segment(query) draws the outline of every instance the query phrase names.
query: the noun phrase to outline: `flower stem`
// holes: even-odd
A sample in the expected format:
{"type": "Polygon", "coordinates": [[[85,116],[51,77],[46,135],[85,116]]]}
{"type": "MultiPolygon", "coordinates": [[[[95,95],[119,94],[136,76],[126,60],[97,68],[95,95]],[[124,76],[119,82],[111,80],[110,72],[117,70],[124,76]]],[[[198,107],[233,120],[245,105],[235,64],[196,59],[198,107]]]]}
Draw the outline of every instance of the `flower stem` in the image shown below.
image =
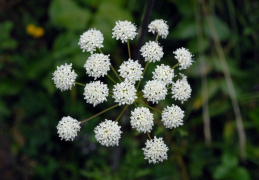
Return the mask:
{"type": "Polygon", "coordinates": [[[147,130],[147,134],[150,141],[151,139],[151,137],[148,131],[147,130]]]}
{"type": "Polygon", "coordinates": [[[150,106],[147,104],[141,101],[136,101],[143,105],[151,109],[160,113],[161,113],[163,112],[159,110],[150,106]]]}
{"type": "Polygon", "coordinates": [[[107,74],[107,76],[115,85],[116,83],[116,82],[112,77],[107,74]]]}
{"type": "Polygon", "coordinates": [[[177,64],[172,67],[173,70],[175,67],[179,65],[179,61],[177,64]]]}
{"type": "Polygon", "coordinates": [[[115,105],[104,110],[98,113],[91,117],[80,122],[80,124],[81,124],[90,120],[108,111],[120,105],[118,104],[115,105]]]}
{"type": "Polygon", "coordinates": [[[127,44],[129,57],[131,60],[131,54],[130,49],[129,40],[127,40],[127,44]]]}
{"type": "Polygon", "coordinates": [[[157,34],[155,41],[155,42],[159,42],[158,41],[159,34],[157,34]]]}
{"type": "Polygon", "coordinates": [[[87,85],[77,82],[75,82],[75,84],[80,85],[85,87],[87,85]]]}
{"type": "Polygon", "coordinates": [[[113,66],[112,65],[110,66],[112,70],[119,80],[122,82],[121,78],[119,76],[113,66]]]}
{"type": "MultiPolygon", "coordinates": [[[[144,75],[146,71],[149,64],[149,62],[148,60],[146,64],[143,72],[142,75],[144,77],[144,75]]],[[[141,83],[141,81],[143,78],[142,78],[139,82],[136,89],[137,91],[141,83]]]]}
{"type": "Polygon", "coordinates": [[[100,53],[104,54],[100,48],[98,48],[98,49],[100,53]]]}
{"type": "Polygon", "coordinates": [[[115,121],[117,122],[121,117],[125,111],[128,107],[130,105],[126,105],[120,114],[115,121]]]}

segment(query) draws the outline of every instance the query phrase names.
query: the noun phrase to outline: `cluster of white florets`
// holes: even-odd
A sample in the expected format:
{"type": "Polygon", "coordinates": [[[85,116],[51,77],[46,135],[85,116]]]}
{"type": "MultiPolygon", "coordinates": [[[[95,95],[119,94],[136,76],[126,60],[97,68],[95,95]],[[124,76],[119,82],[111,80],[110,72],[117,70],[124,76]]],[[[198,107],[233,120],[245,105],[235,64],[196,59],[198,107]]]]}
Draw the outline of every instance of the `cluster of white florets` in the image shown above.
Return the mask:
{"type": "MultiPolygon", "coordinates": [[[[137,92],[142,80],[148,64],[161,61],[164,54],[163,49],[157,41],[159,36],[166,38],[169,32],[168,26],[164,20],[153,20],[148,27],[148,31],[158,35],[156,40],[145,43],[140,50],[140,52],[146,63],[145,70],[138,60],[134,60],[130,58],[122,63],[118,70],[118,74],[111,64],[109,55],[104,55],[101,50],[104,38],[101,32],[95,29],[91,29],[85,32],[81,35],[78,43],[82,50],[91,53],[91,54],[84,65],[87,75],[95,79],[107,76],[114,84],[110,92],[107,84],[105,84],[100,80],[91,82],[86,84],[84,90],[84,98],[86,102],[95,106],[106,101],[108,96],[112,96],[115,103],[119,103],[113,107],[126,105],[123,111],[115,121],[110,120],[106,120],[100,123],[94,130],[96,139],[101,145],[108,146],[118,146],[122,131],[117,121],[129,105],[133,104],[137,107],[131,112],[130,121],[131,126],[139,132],[147,133],[149,138],[145,144],[147,146],[143,149],[145,158],[150,163],[157,163],[167,159],[167,154],[168,148],[162,138],[151,138],[150,134],[154,125],[154,116],[150,111],[150,109],[161,112],[161,120],[164,126],[169,129],[176,128],[183,125],[184,112],[179,106],[175,105],[168,106],[161,111],[149,105],[149,102],[156,104],[165,99],[169,89],[171,89],[172,98],[184,102],[191,96],[191,89],[186,76],[180,73],[180,77],[174,81],[175,76],[173,68],[168,65],[157,65],[153,72],[152,80],[147,80],[142,91],[137,92]],[[116,82],[112,77],[107,74],[111,67],[120,82],[116,82]],[[92,53],[98,49],[101,53],[92,53]]],[[[75,82],[77,75],[72,68],[72,64],[68,65],[67,64],[56,67],[58,68],[53,74],[53,81],[57,88],[63,91],[71,89],[74,84],[84,84],[75,82]]],[[[67,141],[73,141],[80,129],[80,122],[68,116],[69,117],[63,117],[57,126],[59,137],[67,141]]],[[[112,37],[127,43],[135,38],[137,34],[137,29],[135,25],[128,21],[117,21],[112,33],[112,37]]],[[[175,58],[178,62],[180,70],[185,69],[191,66],[193,62],[192,55],[186,48],[180,48],[173,52],[175,58]]],[[[99,115],[108,110],[108,109],[98,114],[99,115]]],[[[87,121],[93,117],[84,120],[87,121]]]]}

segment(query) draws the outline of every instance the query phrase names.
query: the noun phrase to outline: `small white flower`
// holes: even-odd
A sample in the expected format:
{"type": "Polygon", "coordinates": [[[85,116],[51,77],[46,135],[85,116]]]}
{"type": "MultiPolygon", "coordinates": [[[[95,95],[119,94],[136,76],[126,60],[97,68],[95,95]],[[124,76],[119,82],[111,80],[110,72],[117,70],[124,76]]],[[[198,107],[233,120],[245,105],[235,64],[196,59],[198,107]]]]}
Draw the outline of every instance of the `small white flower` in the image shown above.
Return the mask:
{"type": "Polygon", "coordinates": [[[153,79],[155,80],[162,81],[166,83],[166,85],[170,84],[174,81],[172,81],[174,76],[174,68],[173,70],[170,66],[162,64],[160,65],[158,65],[153,73],[153,79]]]}
{"type": "Polygon", "coordinates": [[[167,90],[166,85],[164,82],[155,80],[151,80],[153,81],[147,81],[146,85],[144,86],[143,93],[144,93],[143,97],[148,99],[146,100],[148,101],[152,101],[153,103],[157,103],[161,100],[164,100],[167,94],[167,90]]]}
{"type": "Polygon", "coordinates": [[[179,62],[180,67],[179,68],[180,70],[189,68],[192,64],[194,62],[192,58],[193,56],[189,51],[189,50],[184,48],[180,48],[178,49],[172,53],[175,54],[175,57],[179,62]]]}
{"type": "Polygon", "coordinates": [[[157,19],[159,20],[155,20],[150,23],[148,27],[149,28],[148,32],[152,32],[153,34],[158,33],[158,35],[162,37],[164,39],[166,38],[169,33],[169,28],[166,21],[161,19],[157,19]]]}
{"type": "Polygon", "coordinates": [[[145,144],[146,146],[147,147],[141,149],[144,151],[145,160],[146,158],[149,162],[150,163],[157,163],[162,162],[167,159],[167,151],[169,150],[165,143],[164,142],[162,138],[156,138],[156,136],[153,138],[155,139],[147,140],[145,144]]]}
{"type": "Polygon", "coordinates": [[[77,133],[80,129],[80,122],[79,122],[75,119],[74,119],[69,116],[65,117],[63,117],[59,122],[57,126],[58,134],[61,139],[61,140],[70,141],[74,140],[74,139],[77,135],[77,133]]]}
{"type": "Polygon", "coordinates": [[[118,71],[119,72],[121,77],[125,78],[125,81],[132,82],[134,83],[142,78],[143,78],[142,74],[143,68],[142,69],[141,64],[139,64],[137,60],[135,61],[134,61],[131,59],[127,60],[129,61],[124,61],[121,65],[118,71]]]}
{"type": "Polygon", "coordinates": [[[102,48],[103,46],[103,42],[104,38],[102,33],[98,30],[94,29],[89,29],[89,30],[83,33],[80,37],[78,45],[80,45],[80,47],[83,51],[84,52],[86,51],[91,53],[91,54],[96,50],[96,46],[98,48],[102,48]]]}
{"type": "Polygon", "coordinates": [[[144,107],[137,107],[139,108],[135,108],[134,111],[131,112],[131,118],[130,116],[131,121],[130,121],[132,128],[134,128],[139,132],[151,132],[152,128],[154,119],[153,115],[148,108],[144,107]]]}
{"type": "Polygon", "coordinates": [[[176,105],[173,105],[170,107],[167,106],[162,112],[162,121],[164,125],[167,128],[171,128],[169,129],[175,128],[181,125],[183,125],[184,111],[182,111],[180,107],[176,105]]]}
{"type": "Polygon", "coordinates": [[[92,82],[88,84],[87,83],[84,89],[84,95],[87,103],[93,104],[94,108],[97,104],[103,103],[101,102],[107,101],[108,93],[109,95],[109,90],[107,85],[100,81],[94,81],[96,82],[92,82]]]}
{"type": "Polygon", "coordinates": [[[103,122],[102,122],[94,129],[95,135],[96,140],[102,145],[109,147],[110,146],[114,146],[119,144],[119,140],[121,137],[121,135],[122,131],[120,130],[121,128],[122,127],[117,124],[119,123],[111,120],[107,120],[107,119],[103,122]]]}
{"type": "Polygon", "coordinates": [[[99,54],[92,54],[88,59],[84,65],[84,66],[86,70],[86,74],[90,75],[88,76],[94,77],[95,80],[100,77],[105,77],[103,76],[108,74],[107,73],[110,69],[110,65],[111,65],[109,57],[109,55],[99,54]]]}
{"type": "Polygon", "coordinates": [[[71,90],[73,85],[75,85],[75,80],[77,76],[77,75],[72,68],[72,64],[69,65],[65,64],[66,65],[57,66],[57,70],[53,73],[53,77],[52,79],[57,88],[61,90],[61,91],[70,90],[71,90]]]}
{"type": "Polygon", "coordinates": [[[153,62],[160,61],[163,56],[164,52],[163,54],[163,49],[162,47],[158,45],[159,44],[153,41],[150,41],[145,43],[140,50],[142,56],[144,57],[145,61],[153,62]]]}
{"type": "Polygon", "coordinates": [[[128,82],[122,82],[115,85],[114,84],[113,93],[113,98],[116,100],[114,101],[119,103],[119,105],[129,104],[127,105],[129,105],[133,103],[137,97],[136,95],[136,91],[135,86],[128,82]]]}
{"type": "Polygon", "coordinates": [[[122,42],[123,43],[130,39],[133,40],[137,34],[136,30],[137,30],[136,26],[129,21],[125,20],[127,21],[122,21],[118,20],[120,21],[116,21],[116,25],[115,26],[112,30],[113,30],[112,34],[112,38],[116,38],[116,40],[119,40],[119,38],[122,42]]]}
{"type": "Polygon", "coordinates": [[[186,100],[191,97],[191,92],[192,90],[187,80],[187,77],[182,74],[181,73],[182,79],[178,79],[174,84],[173,82],[172,89],[172,94],[173,94],[172,98],[174,98],[176,100],[180,100],[182,104],[186,100]]]}

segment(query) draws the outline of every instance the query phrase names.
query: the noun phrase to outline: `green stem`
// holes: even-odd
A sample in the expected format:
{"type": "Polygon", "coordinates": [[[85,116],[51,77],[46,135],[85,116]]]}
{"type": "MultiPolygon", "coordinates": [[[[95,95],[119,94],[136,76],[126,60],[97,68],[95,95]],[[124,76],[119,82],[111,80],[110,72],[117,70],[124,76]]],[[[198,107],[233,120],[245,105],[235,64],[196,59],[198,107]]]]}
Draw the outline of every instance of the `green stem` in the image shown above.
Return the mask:
{"type": "Polygon", "coordinates": [[[144,103],[145,102],[137,101],[138,102],[143,105],[151,109],[160,113],[161,113],[163,112],[159,110],[150,106],[149,105],[144,103]]]}
{"type": "Polygon", "coordinates": [[[100,48],[98,48],[98,49],[100,53],[104,54],[100,48]]]}
{"type": "Polygon", "coordinates": [[[147,134],[150,141],[151,139],[151,137],[148,131],[147,130],[147,134]]]}
{"type": "MultiPolygon", "coordinates": [[[[148,60],[146,64],[143,72],[142,75],[144,78],[144,75],[146,71],[149,64],[149,62],[148,60]]],[[[143,78],[142,78],[139,82],[136,89],[137,91],[139,87],[143,78]]]]}
{"type": "Polygon", "coordinates": [[[129,40],[127,40],[127,44],[129,57],[131,60],[131,54],[130,49],[129,40]]]}
{"type": "Polygon", "coordinates": [[[118,84],[116,82],[112,77],[107,74],[107,76],[114,84],[118,84]]]}
{"type": "Polygon", "coordinates": [[[134,100],[134,104],[137,109],[137,105],[135,101],[134,100]]]}
{"type": "Polygon", "coordinates": [[[77,82],[75,82],[75,84],[80,85],[85,87],[87,85],[77,82]]]}
{"type": "Polygon", "coordinates": [[[120,105],[118,104],[115,105],[104,110],[98,113],[91,117],[80,122],[80,124],[81,124],[90,120],[108,111],[120,105]]]}
{"type": "Polygon", "coordinates": [[[122,82],[121,78],[119,76],[116,71],[112,65],[110,65],[111,68],[114,73],[118,79],[122,82]]]}
{"type": "Polygon", "coordinates": [[[179,61],[177,64],[172,67],[173,70],[175,67],[179,65],[179,61]]]}
{"type": "Polygon", "coordinates": [[[159,42],[158,41],[159,34],[157,34],[155,41],[155,42],[159,42]]]}
{"type": "Polygon", "coordinates": [[[120,114],[115,121],[117,122],[123,114],[129,105],[126,105],[120,114]]]}

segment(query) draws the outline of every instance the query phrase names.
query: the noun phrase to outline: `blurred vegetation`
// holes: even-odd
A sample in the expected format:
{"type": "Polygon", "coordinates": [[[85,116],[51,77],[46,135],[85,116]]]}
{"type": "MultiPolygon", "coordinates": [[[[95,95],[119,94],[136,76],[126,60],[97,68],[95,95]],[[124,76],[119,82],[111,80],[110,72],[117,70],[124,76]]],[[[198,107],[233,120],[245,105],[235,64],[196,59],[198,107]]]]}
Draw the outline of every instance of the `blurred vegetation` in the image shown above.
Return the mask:
{"type": "MultiPolygon", "coordinates": [[[[152,135],[164,137],[166,143],[169,147],[168,160],[162,163],[153,165],[144,160],[144,156],[141,149],[144,145],[147,137],[131,129],[129,122],[129,111],[120,120],[123,132],[119,147],[107,148],[96,143],[93,130],[95,126],[107,116],[112,119],[121,111],[118,109],[90,121],[84,126],[76,140],[72,142],[64,142],[59,139],[56,132],[56,125],[63,116],[69,115],[77,119],[82,120],[113,104],[111,99],[106,103],[95,108],[86,104],[82,94],[84,88],[77,86],[68,92],[61,92],[56,89],[52,81],[52,74],[58,65],[71,62],[78,76],[77,82],[88,83],[93,79],[86,76],[83,66],[89,54],[82,53],[78,45],[79,35],[91,27],[101,30],[105,38],[103,51],[110,54],[116,68],[127,58],[127,46],[111,38],[111,33],[116,20],[130,20],[140,27],[145,13],[146,1],[127,0],[54,0],[50,1],[18,0],[3,0],[0,4],[0,126],[0,179],[155,179],[159,180],[170,179],[186,179],[246,180],[259,179],[259,147],[258,143],[259,135],[259,82],[258,78],[259,42],[259,2],[255,0],[235,1],[205,1],[209,15],[219,37],[234,86],[241,112],[246,135],[246,161],[240,158],[239,138],[236,125],[236,119],[231,102],[223,70],[214,43],[213,35],[204,13],[204,4],[194,0],[178,0],[156,1],[150,20],[163,19],[169,23],[170,33],[167,39],[159,40],[164,49],[165,55],[161,63],[172,65],[177,64],[171,52],[180,47],[187,47],[195,56],[195,64],[183,73],[187,74],[193,90],[192,98],[181,106],[186,112],[184,126],[171,130],[159,126],[159,116],[156,117],[156,127],[152,130],[152,135]],[[210,123],[211,139],[210,145],[206,145],[204,134],[204,91],[208,96],[208,110],[210,123]]],[[[161,103],[159,109],[175,102],[169,97],[161,103]]],[[[132,51],[137,51],[137,39],[131,42],[132,51]]],[[[153,64],[147,73],[150,77],[156,64],[153,64]]],[[[154,40],[154,36],[150,32],[145,40],[154,40]]],[[[138,60],[144,65],[143,59],[138,60]]]]}

